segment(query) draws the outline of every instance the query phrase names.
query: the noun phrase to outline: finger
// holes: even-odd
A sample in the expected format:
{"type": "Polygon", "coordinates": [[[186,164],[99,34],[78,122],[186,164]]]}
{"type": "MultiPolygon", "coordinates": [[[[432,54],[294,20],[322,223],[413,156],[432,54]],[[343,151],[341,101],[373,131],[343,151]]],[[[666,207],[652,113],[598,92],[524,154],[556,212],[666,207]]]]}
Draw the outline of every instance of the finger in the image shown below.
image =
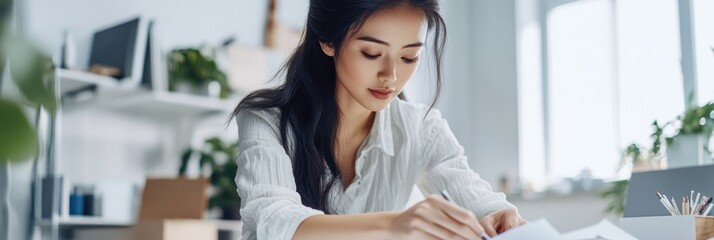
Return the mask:
{"type": "Polygon", "coordinates": [[[435,211],[431,214],[434,216],[427,216],[426,221],[430,221],[466,239],[473,239],[479,237],[483,231],[482,230],[478,231],[474,230],[471,226],[464,224],[452,218],[439,209],[435,209],[435,211]]]}
{"type": "Polygon", "coordinates": [[[518,219],[510,218],[506,224],[505,222],[502,226],[502,229],[500,229],[499,234],[509,230],[510,229],[514,228],[520,225],[518,219]]]}
{"type": "Polygon", "coordinates": [[[481,223],[481,227],[484,229],[485,233],[491,237],[496,236],[498,233],[491,222],[492,221],[482,219],[481,223]]]}
{"type": "Polygon", "coordinates": [[[415,220],[414,225],[415,228],[425,233],[438,239],[465,239],[460,236],[447,229],[435,224],[423,220],[423,219],[415,220]]]}
{"type": "Polygon", "coordinates": [[[483,232],[483,228],[480,225],[478,220],[475,215],[471,212],[459,206],[440,197],[434,195],[427,197],[427,201],[434,204],[438,208],[444,212],[448,216],[462,223],[462,224],[470,226],[476,233],[480,234],[483,232]]]}

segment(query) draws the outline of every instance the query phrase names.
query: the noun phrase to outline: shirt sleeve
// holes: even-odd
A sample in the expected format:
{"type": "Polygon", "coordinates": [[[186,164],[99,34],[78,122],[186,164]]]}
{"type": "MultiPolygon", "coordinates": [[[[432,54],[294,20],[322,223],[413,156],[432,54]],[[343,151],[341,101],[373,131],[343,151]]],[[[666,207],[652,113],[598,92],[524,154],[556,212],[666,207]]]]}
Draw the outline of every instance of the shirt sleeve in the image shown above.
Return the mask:
{"type": "Polygon", "coordinates": [[[426,161],[426,168],[422,175],[418,178],[417,185],[425,195],[432,194],[438,194],[443,190],[447,190],[455,203],[474,212],[480,218],[496,211],[516,207],[506,200],[505,194],[492,191],[491,186],[469,167],[463,148],[459,143],[438,110],[432,109],[429,113],[420,127],[421,133],[423,137],[421,143],[422,155],[426,161]]]}
{"type": "Polygon", "coordinates": [[[264,114],[245,110],[240,112],[236,118],[238,126],[240,151],[236,159],[238,168],[235,180],[238,192],[242,199],[240,211],[243,223],[243,239],[291,239],[301,222],[308,217],[325,213],[302,205],[300,196],[296,191],[296,184],[293,176],[291,160],[284,150],[279,137],[277,126],[277,122],[264,114]]]}

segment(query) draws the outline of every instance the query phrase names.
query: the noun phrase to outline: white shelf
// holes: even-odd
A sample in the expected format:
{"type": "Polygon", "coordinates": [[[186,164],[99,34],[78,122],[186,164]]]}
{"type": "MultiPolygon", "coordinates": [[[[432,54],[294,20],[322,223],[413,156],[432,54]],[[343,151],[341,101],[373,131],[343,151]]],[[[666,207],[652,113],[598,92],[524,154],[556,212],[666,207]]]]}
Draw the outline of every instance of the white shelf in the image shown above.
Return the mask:
{"type": "MultiPolygon", "coordinates": [[[[106,227],[129,227],[135,224],[135,222],[131,221],[108,220],[95,216],[71,216],[71,217],[59,219],[59,227],[66,228],[106,227]]],[[[207,219],[202,219],[204,220],[216,224],[217,229],[222,230],[228,230],[240,233],[242,229],[242,221],[238,220],[207,219]]],[[[41,220],[38,225],[46,227],[51,225],[50,220],[41,220]]]]}
{"type": "Polygon", "coordinates": [[[84,88],[88,86],[95,85],[100,88],[118,88],[120,85],[119,80],[108,76],[99,75],[89,72],[77,70],[63,69],[57,68],[55,73],[57,76],[59,82],[60,80],[60,93],[64,95],[69,92],[75,91],[84,88]]]}
{"type": "MultiPolygon", "coordinates": [[[[66,218],[59,218],[59,227],[65,228],[80,227],[127,227],[131,226],[135,223],[131,221],[108,220],[100,217],[86,216],[73,216],[66,218]]],[[[41,220],[38,225],[45,226],[51,226],[51,220],[41,220]]]]}
{"type": "Polygon", "coordinates": [[[60,82],[60,86],[63,97],[63,110],[68,111],[73,111],[91,109],[103,109],[136,115],[141,117],[161,119],[183,117],[188,117],[223,113],[227,116],[239,102],[240,98],[236,97],[229,99],[221,99],[184,93],[154,90],[150,90],[140,86],[123,84],[116,79],[87,72],[63,69],[57,69],[56,73],[60,82]],[[87,91],[74,96],[64,96],[69,92],[84,88],[92,85],[97,85],[96,91],[87,91]]]}

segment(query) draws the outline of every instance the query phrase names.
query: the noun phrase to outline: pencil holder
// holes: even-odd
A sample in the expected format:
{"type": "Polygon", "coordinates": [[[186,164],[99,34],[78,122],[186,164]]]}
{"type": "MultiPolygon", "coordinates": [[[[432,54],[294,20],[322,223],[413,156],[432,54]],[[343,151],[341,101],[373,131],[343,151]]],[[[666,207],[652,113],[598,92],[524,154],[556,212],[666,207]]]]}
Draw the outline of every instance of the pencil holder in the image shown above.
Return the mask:
{"type": "Polygon", "coordinates": [[[695,240],[706,240],[714,237],[714,217],[710,216],[679,215],[675,216],[656,216],[620,218],[620,227],[638,239],[662,239],[695,240]]]}

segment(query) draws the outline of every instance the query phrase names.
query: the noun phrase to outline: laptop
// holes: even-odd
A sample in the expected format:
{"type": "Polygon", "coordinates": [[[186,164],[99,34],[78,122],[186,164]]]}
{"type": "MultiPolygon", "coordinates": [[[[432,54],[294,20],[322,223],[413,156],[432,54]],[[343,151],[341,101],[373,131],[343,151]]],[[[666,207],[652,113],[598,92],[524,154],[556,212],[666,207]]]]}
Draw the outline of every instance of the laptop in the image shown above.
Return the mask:
{"type": "Polygon", "coordinates": [[[696,193],[700,193],[708,197],[714,197],[714,165],[705,165],[701,166],[687,167],[655,171],[633,173],[629,182],[623,216],[624,217],[664,216],[671,215],[664,207],[658,198],[656,192],[666,195],[669,200],[673,197],[678,205],[681,207],[682,197],[690,196],[692,189],[696,198],[696,193]]]}

